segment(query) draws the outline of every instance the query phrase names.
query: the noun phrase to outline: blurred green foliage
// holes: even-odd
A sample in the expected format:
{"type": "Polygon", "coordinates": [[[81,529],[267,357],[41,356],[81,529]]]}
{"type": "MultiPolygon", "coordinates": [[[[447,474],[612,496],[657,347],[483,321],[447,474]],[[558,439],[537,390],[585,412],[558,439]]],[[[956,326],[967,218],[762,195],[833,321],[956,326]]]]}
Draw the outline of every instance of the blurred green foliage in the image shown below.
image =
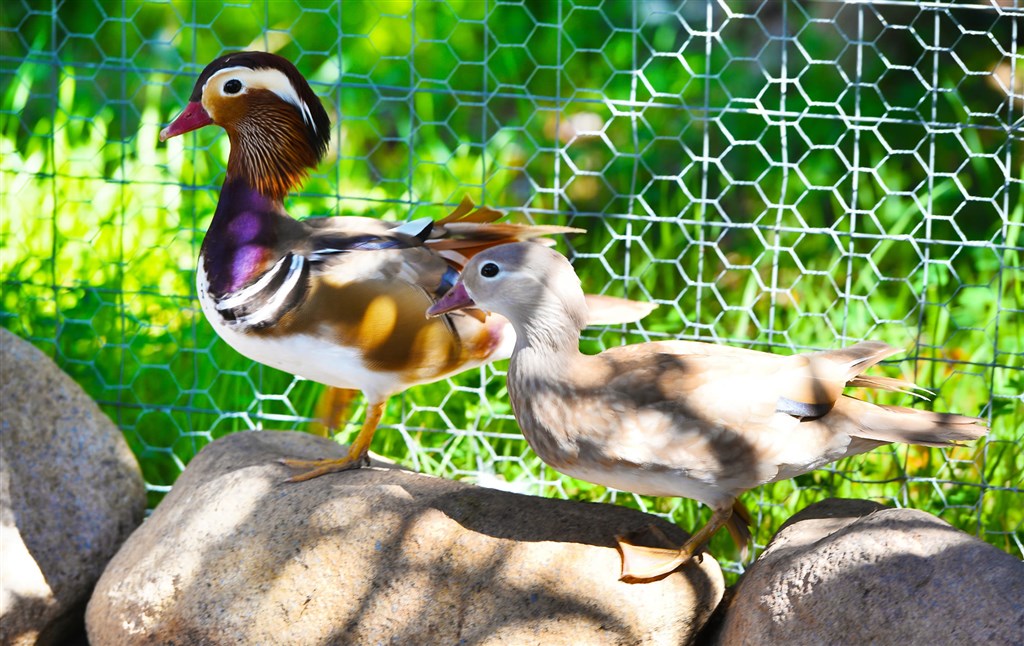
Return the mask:
{"type": "MultiPolygon", "coordinates": [[[[834,3],[730,3],[734,15],[705,2],[476,2],[149,2],[4,2],[0,62],[3,89],[0,176],[3,293],[0,323],[46,349],[118,422],[141,461],[154,506],[197,450],[217,436],[247,428],[304,428],[321,387],[246,361],[219,340],[198,311],[193,285],[196,252],[215,205],[227,155],[227,139],[210,129],[160,145],[156,133],[182,108],[204,63],[230,49],[270,49],[293,60],[321,95],[336,125],[336,149],[288,205],[294,216],[361,214],[392,218],[440,215],[465,194],[524,220],[585,226],[589,232],[566,242],[587,290],[660,301],[660,309],[641,327],[594,330],[583,342],[588,349],[645,339],[683,336],[779,349],[823,348],[870,336],[910,350],[892,369],[939,393],[934,408],[984,416],[993,425],[989,441],[947,451],[894,447],[753,492],[762,544],[791,512],[826,496],[868,497],[926,509],[1016,554],[1021,552],[1024,392],[1022,142],[1007,120],[1021,111],[998,80],[1017,50],[1010,18],[997,12],[834,3]]],[[[622,502],[665,514],[689,528],[707,511],[688,501],[642,499],[558,476],[535,459],[514,425],[499,365],[411,391],[392,402],[372,449],[423,471],[553,495],[622,502]]],[[[726,538],[714,538],[715,554],[733,554],[726,538]]]]}

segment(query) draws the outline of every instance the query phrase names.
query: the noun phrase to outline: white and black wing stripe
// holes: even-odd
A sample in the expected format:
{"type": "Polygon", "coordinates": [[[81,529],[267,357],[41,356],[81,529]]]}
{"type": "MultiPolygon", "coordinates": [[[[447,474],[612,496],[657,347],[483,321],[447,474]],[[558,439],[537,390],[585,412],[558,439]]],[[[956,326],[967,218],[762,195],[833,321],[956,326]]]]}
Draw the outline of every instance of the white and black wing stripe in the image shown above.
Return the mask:
{"type": "Polygon", "coordinates": [[[309,288],[310,263],[304,256],[292,253],[285,255],[256,281],[215,301],[214,306],[228,324],[235,328],[258,329],[272,325],[302,302],[309,288]]]}

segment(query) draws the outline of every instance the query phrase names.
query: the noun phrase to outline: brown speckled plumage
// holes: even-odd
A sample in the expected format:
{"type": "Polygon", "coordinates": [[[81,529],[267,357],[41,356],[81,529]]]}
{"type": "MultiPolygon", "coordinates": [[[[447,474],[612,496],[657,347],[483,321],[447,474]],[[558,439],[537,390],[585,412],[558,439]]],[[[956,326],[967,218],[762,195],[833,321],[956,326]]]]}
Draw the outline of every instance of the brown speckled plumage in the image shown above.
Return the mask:
{"type": "Polygon", "coordinates": [[[579,281],[566,259],[551,249],[511,243],[482,252],[467,264],[454,289],[429,310],[435,314],[472,306],[508,317],[518,335],[508,374],[508,388],[514,411],[524,434],[540,458],[559,471],[584,480],[642,494],[690,497],[713,508],[712,520],[679,550],[652,549],[621,539],[624,578],[641,580],[663,575],[685,562],[719,526],[727,525],[735,538],[746,539],[732,512],[744,513],[737,497],[750,488],[802,474],[831,462],[894,441],[939,447],[982,436],[987,430],[974,418],[873,404],[841,394],[850,385],[910,392],[919,389],[900,379],[866,377],[861,373],[898,350],[871,340],[834,351],[785,356],[706,343],[671,341],[614,347],[594,356],[580,354],[577,341],[588,312],[579,281]]]}

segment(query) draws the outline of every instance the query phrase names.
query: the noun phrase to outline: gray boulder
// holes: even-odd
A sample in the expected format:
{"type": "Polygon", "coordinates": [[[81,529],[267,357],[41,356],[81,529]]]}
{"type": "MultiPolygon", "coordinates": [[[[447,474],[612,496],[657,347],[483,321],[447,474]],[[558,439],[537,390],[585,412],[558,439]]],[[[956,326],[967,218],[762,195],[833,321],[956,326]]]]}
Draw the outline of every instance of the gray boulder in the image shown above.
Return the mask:
{"type": "Polygon", "coordinates": [[[723,581],[719,565],[710,557],[652,583],[630,584],[619,582],[620,560],[613,536],[654,522],[673,540],[684,541],[685,533],[667,522],[626,508],[546,499],[503,492],[390,468],[372,467],[329,475],[301,483],[284,483],[291,471],[275,462],[279,458],[340,457],[345,448],[322,438],[291,432],[247,432],[230,435],[207,446],[195,457],[167,497],[114,558],[98,585],[87,610],[88,635],[93,646],[143,644],[683,644],[692,638],[722,597],[723,581]]]}
{"type": "Polygon", "coordinates": [[[786,522],[757,561],[746,572],[728,603],[716,641],[721,644],[927,644],[1024,644],[1024,565],[1017,559],[921,510],[888,508],[869,501],[832,499],[810,506],[786,522]]]}
{"type": "Polygon", "coordinates": [[[87,395],[42,352],[5,329],[0,329],[0,546],[0,644],[43,644],[64,643],[76,632],[81,633],[84,608],[93,587],[107,563],[134,528],[141,522],[147,501],[139,466],[120,432],[87,395]]]}

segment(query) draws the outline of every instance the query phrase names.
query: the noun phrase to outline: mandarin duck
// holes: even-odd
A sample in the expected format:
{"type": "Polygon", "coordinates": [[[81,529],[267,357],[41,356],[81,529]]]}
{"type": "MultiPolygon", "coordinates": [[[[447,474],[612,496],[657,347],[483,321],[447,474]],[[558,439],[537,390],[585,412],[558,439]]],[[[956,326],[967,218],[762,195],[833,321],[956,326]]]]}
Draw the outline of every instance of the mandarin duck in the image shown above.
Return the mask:
{"type": "Polygon", "coordinates": [[[723,524],[745,549],[749,516],[737,497],[751,488],[800,475],[834,461],[893,442],[939,447],[978,438],[987,432],[978,419],[874,404],[843,394],[848,386],[913,393],[922,389],[902,379],[863,375],[864,371],[899,350],[881,342],[867,341],[837,350],[786,356],[715,344],[675,340],[613,347],[593,356],[580,353],[578,341],[588,312],[579,280],[566,258],[554,250],[530,244],[506,244],[478,253],[467,263],[453,289],[427,311],[434,316],[470,307],[507,316],[517,333],[506,384],[516,419],[533,450],[548,466],[575,478],[639,494],[692,498],[712,508],[712,518],[678,549],[647,547],[618,536],[624,581],[646,581],[671,572],[689,560],[723,524]]]}
{"type": "MultiPolygon", "coordinates": [[[[459,269],[472,254],[496,244],[579,230],[562,227],[494,223],[503,214],[488,208],[474,210],[468,199],[442,220],[421,219],[402,224],[361,217],[320,217],[297,221],[284,210],[284,197],[324,158],[332,133],[328,115],[302,74],[286,59],[270,53],[244,52],[221,56],[201,71],[186,108],[160,134],[161,141],[215,123],[228,133],[230,148],[226,176],[213,218],[201,247],[197,267],[198,296],[203,312],[222,339],[247,358],[337,388],[362,391],[368,402],[366,417],[346,456],[337,460],[281,460],[290,467],[307,470],[290,479],[300,481],[363,464],[389,397],[413,385],[431,382],[509,355],[515,333],[502,316],[477,313],[428,320],[424,311],[453,285],[459,269]]],[[[651,308],[635,301],[594,296],[595,323],[628,322],[642,318],[651,308]]]]}

